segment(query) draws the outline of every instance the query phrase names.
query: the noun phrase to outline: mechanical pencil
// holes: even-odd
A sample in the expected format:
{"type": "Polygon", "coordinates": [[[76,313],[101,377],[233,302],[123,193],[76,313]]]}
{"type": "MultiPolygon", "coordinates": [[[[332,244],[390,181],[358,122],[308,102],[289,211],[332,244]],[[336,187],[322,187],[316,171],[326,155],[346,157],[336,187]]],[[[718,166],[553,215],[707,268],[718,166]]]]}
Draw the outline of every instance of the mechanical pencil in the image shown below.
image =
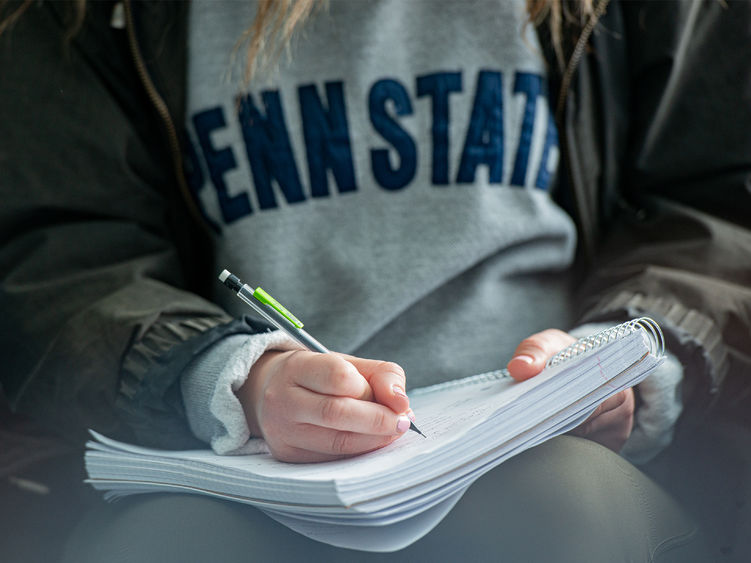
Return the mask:
{"type": "MultiPolygon", "coordinates": [[[[330,353],[328,349],[303,329],[303,323],[275,299],[260,287],[253,289],[227,270],[225,268],[219,276],[219,280],[226,286],[235,292],[239,298],[252,308],[264,318],[309,350],[322,353],[330,353]]],[[[414,423],[410,421],[410,429],[425,437],[423,433],[416,427],[414,423]]]]}

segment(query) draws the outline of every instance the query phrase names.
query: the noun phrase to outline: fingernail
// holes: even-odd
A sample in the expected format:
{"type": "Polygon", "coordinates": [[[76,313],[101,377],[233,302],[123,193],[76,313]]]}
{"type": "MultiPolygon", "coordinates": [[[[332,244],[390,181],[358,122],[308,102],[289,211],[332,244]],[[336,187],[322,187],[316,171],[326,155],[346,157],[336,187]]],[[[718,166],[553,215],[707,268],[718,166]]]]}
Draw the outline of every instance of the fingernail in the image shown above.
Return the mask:
{"type": "Polygon", "coordinates": [[[518,355],[514,357],[513,357],[511,361],[518,360],[523,362],[527,364],[531,364],[534,363],[535,359],[531,356],[522,354],[523,355],[518,355]]]}
{"type": "Polygon", "coordinates": [[[412,409],[409,409],[406,414],[410,421],[414,422],[416,419],[416,418],[412,409]]]}
{"type": "Polygon", "coordinates": [[[397,433],[404,433],[409,429],[410,425],[410,421],[408,417],[404,415],[400,415],[398,419],[397,428],[397,433]]]}
{"type": "Polygon", "coordinates": [[[392,390],[395,395],[406,398],[407,396],[405,390],[400,386],[396,384],[392,385],[392,390]]]}

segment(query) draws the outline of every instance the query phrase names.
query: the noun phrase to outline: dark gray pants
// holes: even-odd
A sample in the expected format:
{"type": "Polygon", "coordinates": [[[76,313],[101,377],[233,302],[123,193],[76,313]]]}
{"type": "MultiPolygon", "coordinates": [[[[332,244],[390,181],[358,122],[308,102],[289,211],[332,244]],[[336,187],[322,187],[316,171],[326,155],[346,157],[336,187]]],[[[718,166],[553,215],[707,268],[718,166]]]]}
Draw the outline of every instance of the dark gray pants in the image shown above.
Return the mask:
{"type": "Polygon", "coordinates": [[[135,496],[97,509],[80,522],[65,550],[66,561],[73,563],[134,561],[138,563],[268,561],[440,561],[585,562],[710,561],[697,528],[669,496],[641,472],[617,455],[590,441],[564,435],[515,457],[478,479],[450,513],[431,533],[405,549],[391,554],[373,554],[340,549],[312,541],[285,528],[252,507],[195,495],[172,494],[135,496]]]}

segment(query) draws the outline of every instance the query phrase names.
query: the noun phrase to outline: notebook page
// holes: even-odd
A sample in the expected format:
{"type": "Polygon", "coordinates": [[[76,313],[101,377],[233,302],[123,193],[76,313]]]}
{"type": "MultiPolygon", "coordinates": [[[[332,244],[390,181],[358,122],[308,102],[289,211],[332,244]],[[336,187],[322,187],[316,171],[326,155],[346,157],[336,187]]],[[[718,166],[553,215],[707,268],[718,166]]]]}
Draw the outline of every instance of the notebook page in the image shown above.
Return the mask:
{"type": "MultiPolygon", "coordinates": [[[[150,449],[120,443],[92,432],[99,443],[90,442],[91,449],[128,452],[138,456],[184,460],[192,475],[215,472],[262,488],[266,494],[273,492],[278,500],[295,501],[303,505],[311,502],[322,502],[320,495],[300,496],[306,491],[317,491],[322,484],[328,484],[326,498],[334,481],[346,490],[348,483],[363,483],[374,475],[387,482],[393,471],[405,476],[411,466],[419,466],[422,459],[437,451],[452,452],[451,447],[471,430],[499,409],[517,400],[519,396],[544,384],[573,364],[563,364],[546,370],[542,374],[525,382],[516,383],[498,373],[446,385],[441,385],[413,394],[412,407],[427,438],[409,432],[386,448],[350,459],[314,464],[290,464],[277,461],[267,454],[243,456],[218,456],[207,450],[174,452],[150,449]]],[[[640,333],[633,333],[624,339],[617,355],[641,340],[640,333]]],[[[596,350],[603,357],[608,357],[609,345],[596,350]]],[[[97,475],[107,479],[100,466],[97,475]]]]}

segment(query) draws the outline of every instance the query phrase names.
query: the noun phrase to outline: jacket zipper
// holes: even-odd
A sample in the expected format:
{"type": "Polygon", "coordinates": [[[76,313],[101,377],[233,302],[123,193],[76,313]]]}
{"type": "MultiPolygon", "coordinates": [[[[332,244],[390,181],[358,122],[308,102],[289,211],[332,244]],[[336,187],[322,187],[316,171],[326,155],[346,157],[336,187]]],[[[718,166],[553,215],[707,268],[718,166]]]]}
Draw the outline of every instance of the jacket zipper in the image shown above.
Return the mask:
{"type": "Polygon", "coordinates": [[[164,100],[156,88],[146,67],[142,53],[139,46],[135,31],[131,0],[123,0],[125,20],[129,49],[138,74],[146,93],[164,126],[168,141],[168,146],[173,166],[173,171],[179,188],[192,216],[207,233],[211,233],[211,229],[202,215],[188,186],[183,167],[183,159],[177,129],[167,106],[164,100]]]}
{"type": "Polygon", "coordinates": [[[565,104],[574,74],[579,65],[587,43],[597,23],[605,11],[610,0],[601,0],[596,6],[586,25],[582,30],[562,77],[561,86],[556,106],[555,116],[561,131],[560,140],[562,153],[568,162],[567,171],[567,178],[571,186],[575,202],[575,206],[581,226],[582,242],[585,257],[589,261],[593,260],[595,243],[593,235],[592,219],[588,213],[585,203],[585,196],[582,185],[574,180],[571,165],[570,148],[567,141],[567,129],[565,117],[565,104]]]}

